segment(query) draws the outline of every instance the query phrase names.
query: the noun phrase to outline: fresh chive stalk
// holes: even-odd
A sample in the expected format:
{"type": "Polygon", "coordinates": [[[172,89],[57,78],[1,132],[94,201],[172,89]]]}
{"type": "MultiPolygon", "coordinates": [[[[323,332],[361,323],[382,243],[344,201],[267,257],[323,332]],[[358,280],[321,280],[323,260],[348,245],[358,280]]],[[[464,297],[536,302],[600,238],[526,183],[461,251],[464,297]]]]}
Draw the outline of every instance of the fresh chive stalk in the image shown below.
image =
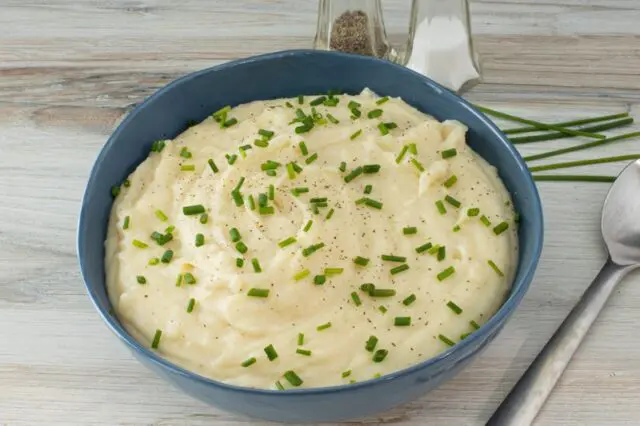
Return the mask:
{"type": "MultiPolygon", "coordinates": [[[[520,144],[554,140],[573,137],[574,136],[558,132],[548,133],[519,137],[510,138],[510,141],[515,144],[520,144]]],[[[583,128],[580,130],[592,132],[608,130],[629,125],[633,123],[633,118],[626,118],[612,122],[583,128]]]]}
{"type": "MultiPolygon", "coordinates": [[[[591,118],[568,121],[558,123],[554,123],[554,125],[564,127],[575,126],[593,123],[597,122],[608,121],[627,117],[630,115],[627,113],[617,113],[619,114],[614,114],[595,117],[591,118]]],[[[527,126],[529,127],[524,127],[505,129],[502,132],[508,135],[513,134],[529,133],[532,132],[540,131],[540,129],[536,127],[532,126],[527,126]]]]}
{"type": "Polygon", "coordinates": [[[610,183],[616,180],[616,176],[589,175],[533,175],[534,180],[539,181],[558,181],[587,182],[597,182],[610,183]]]}
{"type": "Polygon", "coordinates": [[[529,167],[530,172],[535,172],[553,170],[565,168],[577,167],[582,166],[596,164],[609,163],[614,162],[634,160],[640,159],[640,154],[631,154],[627,155],[624,155],[608,157],[605,157],[594,159],[573,161],[556,163],[544,165],[539,166],[529,167]]]}
{"type": "Polygon", "coordinates": [[[566,153],[573,152],[607,144],[618,141],[625,140],[637,137],[640,137],[640,131],[638,132],[628,133],[597,141],[583,144],[561,149],[554,150],[546,152],[525,157],[524,158],[525,161],[533,161],[554,156],[561,155],[566,153]]]}

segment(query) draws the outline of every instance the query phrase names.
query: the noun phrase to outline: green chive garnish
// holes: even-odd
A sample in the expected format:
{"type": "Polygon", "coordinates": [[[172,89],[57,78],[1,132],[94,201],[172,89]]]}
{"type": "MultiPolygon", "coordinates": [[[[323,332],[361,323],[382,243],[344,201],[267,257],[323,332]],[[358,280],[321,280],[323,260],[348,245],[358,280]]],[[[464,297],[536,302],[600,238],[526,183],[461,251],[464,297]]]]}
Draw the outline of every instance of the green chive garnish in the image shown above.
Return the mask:
{"type": "Polygon", "coordinates": [[[182,274],[178,274],[176,278],[175,286],[178,287],[180,287],[182,283],[183,279],[183,275],[182,274]]]}
{"type": "Polygon", "coordinates": [[[389,134],[389,130],[385,124],[386,123],[379,123],[377,126],[382,136],[389,134]]]}
{"type": "Polygon", "coordinates": [[[350,137],[351,140],[355,140],[356,138],[362,134],[362,130],[360,129],[353,133],[350,137]]]}
{"type": "Polygon", "coordinates": [[[493,232],[497,235],[499,235],[505,231],[509,228],[509,224],[506,222],[502,222],[493,228],[493,232]]]}
{"type": "Polygon", "coordinates": [[[298,345],[303,345],[304,343],[304,333],[298,333],[297,342],[298,345]]]}
{"type": "Polygon", "coordinates": [[[192,158],[192,153],[189,152],[187,148],[188,147],[183,147],[181,150],[179,155],[182,157],[187,159],[192,158]]]}
{"type": "Polygon", "coordinates": [[[194,298],[191,298],[188,303],[186,311],[188,313],[192,313],[193,309],[194,309],[195,305],[196,302],[194,298]]]}
{"type": "Polygon", "coordinates": [[[236,161],[237,159],[237,155],[233,154],[232,155],[226,154],[225,155],[225,156],[229,165],[233,165],[236,161]]]}
{"type": "Polygon", "coordinates": [[[411,324],[411,317],[395,317],[394,320],[394,325],[397,326],[410,326],[411,324]]]}
{"type": "Polygon", "coordinates": [[[309,192],[309,188],[307,187],[296,187],[291,190],[291,193],[296,197],[303,193],[307,193],[309,192]]]}
{"type": "Polygon", "coordinates": [[[369,264],[369,260],[370,259],[359,256],[358,256],[352,261],[356,264],[360,266],[367,266],[368,262],[369,264]]]}
{"type": "Polygon", "coordinates": [[[480,212],[480,209],[478,208],[471,208],[467,210],[467,216],[472,217],[478,216],[480,212]]]}
{"type": "Polygon", "coordinates": [[[266,207],[259,207],[259,214],[262,215],[270,215],[275,213],[275,211],[274,207],[268,206],[266,207]]]}
{"type": "Polygon", "coordinates": [[[187,272],[183,276],[183,278],[186,284],[192,285],[196,284],[197,280],[196,279],[192,274],[187,272]]]}
{"type": "Polygon", "coordinates": [[[445,197],[445,201],[449,204],[456,208],[459,208],[461,205],[460,201],[449,195],[446,195],[445,197]]]}
{"type": "Polygon", "coordinates": [[[415,251],[419,254],[423,253],[433,247],[432,243],[428,242],[416,248],[415,251]]]}
{"type": "Polygon", "coordinates": [[[190,205],[192,206],[187,206],[183,207],[183,214],[188,215],[194,215],[201,214],[205,212],[205,209],[203,205],[190,205]]]}
{"type": "Polygon", "coordinates": [[[442,271],[443,272],[438,273],[437,278],[440,281],[442,281],[449,277],[455,273],[455,268],[452,266],[451,266],[442,271]]]}
{"type": "Polygon", "coordinates": [[[321,325],[317,327],[317,331],[322,331],[331,327],[331,322],[327,322],[327,323],[321,325]]]}
{"type": "Polygon", "coordinates": [[[291,180],[295,179],[296,175],[295,170],[292,163],[288,163],[286,167],[287,173],[290,180],[291,180]]]}
{"type": "Polygon", "coordinates": [[[326,116],[329,121],[334,124],[338,124],[339,122],[339,120],[335,118],[332,114],[328,113],[327,112],[326,116]]]}
{"type": "Polygon", "coordinates": [[[451,158],[457,155],[457,149],[453,148],[445,150],[443,150],[441,155],[443,159],[446,159],[451,158]]]}
{"type": "Polygon", "coordinates": [[[162,330],[158,329],[157,329],[154,336],[151,346],[151,348],[156,349],[158,348],[161,338],[162,334],[162,330]]]}
{"type": "Polygon", "coordinates": [[[236,258],[236,265],[238,268],[242,268],[244,265],[244,259],[242,258],[236,258]]]}
{"type": "Polygon", "coordinates": [[[403,235],[412,235],[417,233],[417,227],[404,227],[403,230],[403,235]]]}
{"type": "Polygon", "coordinates": [[[341,172],[345,172],[346,170],[347,165],[344,161],[340,163],[339,169],[341,172]]]}
{"type": "Polygon", "coordinates": [[[371,283],[364,283],[360,286],[360,290],[361,290],[368,293],[374,290],[375,289],[375,285],[371,283]]]}
{"type": "Polygon", "coordinates": [[[195,246],[198,247],[202,246],[205,242],[204,235],[200,233],[197,233],[195,237],[195,246]]]}
{"type": "Polygon", "coordinates": [[[356,292],[352,292],[351,295],[351,297],[353,301],[356,306],[360,306],[362,304],[361,300],[359,296],[356,292]]]}
{"type": "Polygon", "coordinates": [[[272,201],[275,199],[275,188],[273,184],[270,184],[268,188],[268,199],[272,201]]]}
{"type": "Polygon", "coordinates": [[[325,197],[313,197],[315,198],[311,198],[310,201],[312,203],[325,203],[329,200],[325,197]]]}
{"type": "Polygon", "coordinates": [[[417,147],[418,146],[414,143],[410,143],[408,146],[408,149],[411,154],[416,155],[418,154],[417,147]]]}
{"type": "Polygon", "coordinates": [[[445,207],[443,202],[441,200],[437,200],[435,204],[440,214],[444,215],[447,211],[445,207]]]}
{"type": "Polygon", "coordinates": [[[415,302],[416,298],[415,294],[411,294],[411,295],[404,299],[402,302],[405,306],[408,306],[415,302]]]}
{"type": "Polygon", "coordinates": [[[449,307],[456,315],[460,315],[463,311],[457,304],[452,301],[450,301],[447,303],[447,307],[449,307]]]}
{"type": "Polygon", "coordinates": [[[396,123],[394,122],[385,122],[384,124],[387,129],[394,129],[398,127],[396,123]]]}
{"type": "Polygon", "coordinates": [[[365,344],[365,349],[369,352],[373,352],[378,342],[378,338],[375,336],[371,335],[365,344]]]}
{"type": "Polygon", "coordinates": [[[380,117],[382,115],[383,111],[382,109],[375,109],[369,112],[368,112],[367,116],[371,119],[380,117]]]}
{"type": "Polygon", "coordinates": [[[301,151],[301,153],[305,156],[309,155],[308,154],[308,150],[306,145],[304,141],[303,141],[299,143],[299,147],[301,151]]]}
{"type": "Polygon", "coordinates": [[[378,310],[383,314],[385,314],[387,312],[387,308],[386,307],[381,305],[381,306],[378,307],[378,310]]]}
{"type": "Polygon", "coordinates": [[[248,247],[242,241],[238,241],[235,246],[236,250],[242,254],[244,254],[248,251],[248,247]]]}
{"type": "Polygon", "coordinates": [[[350,376],[352,372],[351,370],[347,370],[347,371],[342,372],[341,376],[343,377],[341,378],[346,378],[350,376]]]}
{"type": "Polygon", "coordinates": [[[344,177],[344,181],[347,183],[351,182],[353,180],[359,176],[363,173],[363,168],[361,167],[356,167],[356,168],[352,170],[349,174],[344,177]]]}
{"type": "Polygon", "coordinates": [[[241,366],[246,368],[247,367],[251,366],[253,364],[257,361],[255,357],[251,357],[241,363],[241,366]]]}
{"type": "Polygon", "coordinates": [[[348,108],[351,109],[356,109],[360,107],[362,105],[356,101],[352,100],[348,103],[348,108]]]}
{"type": "Polygon", "coordinates": [[[145,277],[141,275],[137,275],[139,276],[136,276],[137,283],[142,284],[146,284],[147,281],[145,277]]]}
{"type": "Polygon", "coordinates": [[[207,213],[203,213],[200,217],[199,221],[200,221],[201,224],[206,224],[208,221],[208,215],[207,213]]]}
{"type": "Polygon", "coordinates": [[[300,386],[303,382],[303,381],[294,371],[290,370],[286,372],[285,372],[283,376],[292,386],[296,387],[300,386]]]}
{"type": "Polygon", "coordinates": [[[255,273],[259,273],[262,272],[261,266],[258,259],[254,258],[253,258],[251,262],[255,273]]]}
{"type": "Polygon", "coordinates": [[[298,240],[294,237],[291,237],[279,242],[278,245],[280,248],[288,247],[287,246],[292,244],[296,242],[298,240]]]}
{"type": "Polygon", "coordinates": [[[398,164],[402,161],[408,150],[408,145],[404,145],[402,149],[396,159],[396,163],[398,164]]]}
{"type": "Polygon", "coordinates": [[[164,148],[166,144],[166,141],[164,140],[153,141],[151,148],[151,152],[161,152],[164,148]]]}
{"type": "Polygon", "coordinates": [[[275,385],[278,390],[285,390],[284,386],[279,382],[281,381],[277,381],[276,380],[275,385]]]}
{"type": "Polygon", "coordinates": [[[480,326],[476,321],[472,320],[471,319],[470,324],[474,329],[478,330],[480,327],[480,326]]]}
{"type": "Polygon", "coordinates": [[[282,165],[279,163],[271,160],[267,160],[267,161],[261,164],[261,170],[264,171],[270,170],[274,170],[280,167],[282,165]]]}
{"type": "Polygon", "coordinates": [[[411,162],[420,172],[424,172],[425,170],[424,166],[416,159],[412,157],[411,162]]]}
{"type": "Polygon", "coordinates": [[[318,157],[318,154],[316,153],[314,153],[306,159],[305,160],[305,164],[310,165],[308,164],[312,164],[318,157]]]}
{"type": "Polygon", "coordinates": [[[388,354],[388,350],[384,349],[381,349],[376,351],[372,359],[373,361],[374,362],[379,363],[381,362],[385,359],[388,354]]]}
{"type": "Polygon", "coordinates": [[[310,105],[312,106],[316,106],[324,103],[327,98],[325,97],[327,96],[321,96],[317,98],[316,98],[309,102],[310,105]]]}
{"type": "Polygon", "coordinates": [[[310,270],[309,269],[305,269],[295,274],[293,277],[294,280],[297,281],[301,280],[308,276],[310,274],[310,270]]]}
{"type": "Polygon", "coordinates": [[[228,120],[227,120],[222,123],[222,127],[227,128],[232,126],[238,123],[238,121],[236,118],[232,118],[228,120]]]}
{"type": "Polygon", "coordinates": [[[438,247],[437,256],[437,260],[440,261],[444,260],[446,255],[446,247],[444,246],[440,246],[438,247]]]}
{"type": "Polygon", "coordinates": [[[308,232],[311,229],[313,222],[312,220],[309,220],[306,224],[304,228],[303,229],[304,232],[308,232]]]}
{"type": "Polygon", "coordinates": [[[297,100],[299,105],[300,104],[304,104],[304,96],[302,95],[298,95],[297,100]]]}
{"type": "Polygon", "coordinates": [[[183,171],[195,171],[195,165],[188,165],[184,164],[186,165],[181,165],[180,170],[183,171]]]}
{"type": "Polygon", "coordinates": [[[373,188],[372,185],[369,184],[365,186],[364,190],[364,194],[371,194],[373,188]]]}
{"type": "Polygon", "coordinates": [[[489,227],[491,225],[491,221],[484,215],[483,214],[480,218],[480,220],[485,226],[489,227]]]}
{"type": "Polygon", "coordinates": [[[156,218],[157,216],[161,221],[165,222],[169,219],[168,218],[162,211],[158,209],[158,210],[155,211],[156,218]]]}
{"type": "Polygon", "coordinates": [[[389,96],[384,96],[376,101],[377,106],[378,105],[381,105],[385,103],[390,99],[389,96]]]}
{"type": "Polygon", "coordinates": [[[315,285],[323,285],[326,281],[326,276],[322,275],[316,275],[313,280],[315,285]]]}
{"type": "Polygon", "coordinates": [[[369,296],[374,297],[381,297],[379,298],[387,297],[391,297],[396,295],[396,290],[394,289],[380,289],[373,287],[375,288],[370,289],[369,292],[369,296]]]}
{"type": "Polygon", "coordinates": [[[335,211],[332,207],[328,213],[325,219],[327,220],[331,219],[331,218],[333,215],[335,211]]]}
{"type": "Polygon", "coordinates": [[[393,255],[381,255],[381,259],[384,261],[399,262],[406,262],[406,257],[393,255]]]}
{"type": "Polygon", "coordinates": [[[164,263],[170,263],[173,257],[174,253],[172,250],[166,250],[161,257],[161,262],[164,263]]]}
{"type": "Polygon", "coordinates": [[[159,264],[160,263],[160,259],[156,257],[149,259],[148,263],[150,266],[154,266],[159,264]]]}
{"type": "Polygon", "coordinates": [[[446,345],[451,346],[451,347],[455,345],[455,342],[454,342],[450,339],[442,334],[439,334],[438,336],[439,340],[440,340],[446,344],[446,345]]]}
{"type": "Polygon", "coordinates": [[[329,268],[325,268],[324,273],[325,275],[329,276],[334,275],[338,275],[343,273],[344,269],[345,268],[330,267],[329,268]]]}
{"type": "Polygon", "coordinates": [[[255,297],[264,298],[268,297],[270,292],[270,289],[251,288],[247,293],[247,296],[251,297],[255,297]]]}
{"type": "Polygon", "coordinates": [[[248,195],[247,199],[250,210],[254,211],[256,207],[255,201],[253,195],[249,194],[251,195],[248,195]]]}
{"type": "Polygon", "coordinates": [[[501,277],[504,277],[504,274],[499,268],[492,260],[488,260],[488,263],[491,268],[501,277]]]}
{"type": "Polygon", "coordinates": [[[129,228],[130,224],[130,216],[126,216],[124,219],[122,229],[125,230],[129,228]]]}
{"type": "Polygon", "coordinates": [[[312,354],[313,353],[309,350],[307,350],[299,348],[297,350],[296,348],[296,353],[302,355],[307,356],[311,356],[312,354]]]}
{"type": "Polygon", "coordinates": [[[363,166],[363,173],[368,174],[378,173],[381,167],[381,165],[377,164],[369,164],[371,165],[367,165],[363,166]]]}
{"type": "Polygon", "coordinates": [[[218,173],[219,171],[219,170],[216,164],[213,159],[208,159],[208,163],[213,173],[218,173]]]}
{"type": "Polygon", "coordinates": [[[259,129],[258,132],[261,136],[268,138],[272,138],[274,134],[274,132],[269,130],[263,129],[259,129]]]}
{"type": "Polygon", "coordinates": [[[261,148],[265,148],[269,146],[269,145],[268,141],[264,140],[257,140],[257,139],[254,141],[254,145],[261,148]]]}
{"type": "Polygon", "coordinates": [[[272,361],[278,357],[278,355],[275,349],[272,344],[270,344],[264,348],[264,352],[266,353],[267,357],[270,361],[272,361]]]}
{"type": "Polygon", "coordinates": [[[379,210],[383,208],[383,203],[380,202],[366,197],[364,197],[356,201],[356,205],[364,204],[365,205],[379,210]]]}
{"type": "Polygon", "coordinates": [[[232,242],[237,242],[241,240],[242,238],[240,233],[238,229],[234,227],[230,229],[229,232],[231,239],[232,242]]]}
{"type": "Polygon", "coordinates": [[[447,179],[443,184],[446,188],[451,188],[457,181],[457,176],[455,175],[453,175],[447,179]]]}
{"type": "Polygon", "coordinates": [[[302,250],[302,253],[304,257],[308,257],[309,256],[318,250],[324,247],[326,245],[323,243],[319,243],[310,246],[302,250]]]}
{"type": "Polygon", "coordinates": [[[409,265],[405,264],[398,266],[391,269],[390,272],[393,275],[403,272],[409,269],[410,269],[409,265]]]}

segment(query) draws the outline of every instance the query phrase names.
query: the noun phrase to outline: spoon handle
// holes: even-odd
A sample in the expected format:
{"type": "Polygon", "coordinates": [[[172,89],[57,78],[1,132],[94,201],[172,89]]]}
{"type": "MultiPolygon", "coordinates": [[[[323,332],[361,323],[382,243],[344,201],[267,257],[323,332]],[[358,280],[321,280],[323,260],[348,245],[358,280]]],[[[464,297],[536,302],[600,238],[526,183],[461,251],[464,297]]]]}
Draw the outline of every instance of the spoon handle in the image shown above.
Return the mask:
{"type": "Polygon", "coordinates": [[[486,424],[488,426],[526,426],[531,424],[562,374],[583,339],[605,304],[617,284],[630,269],[616,264],[609,258],[599,273],[584,293],[581,298],[514,387],[486,424]]]}

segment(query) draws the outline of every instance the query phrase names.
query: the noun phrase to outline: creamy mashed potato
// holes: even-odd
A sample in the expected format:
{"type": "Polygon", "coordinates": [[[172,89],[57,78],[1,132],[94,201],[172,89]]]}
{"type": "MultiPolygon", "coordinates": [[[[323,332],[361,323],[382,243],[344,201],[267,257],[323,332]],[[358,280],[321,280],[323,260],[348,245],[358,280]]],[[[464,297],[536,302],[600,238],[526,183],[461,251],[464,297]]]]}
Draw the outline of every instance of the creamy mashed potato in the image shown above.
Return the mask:
{"type": "Polygon", "coordinates": [[[114,200],[106,243],[106,271],[108,292],[118,318],[137,339],[171,361],[207,377],[242,386],[276,389],[335,385],[370,379],[426,360],[466,337],[495,313],[507,295],[517,262],[517,237],[510,197],[493,168],[465,145],[466,126],[456,121],[439,122],[397,99],[381,98],[367,90],[357,96],[312,97],[259,101],[222,110],[172,140],[156,142],[148,158],[131,174],[114,200]]]}

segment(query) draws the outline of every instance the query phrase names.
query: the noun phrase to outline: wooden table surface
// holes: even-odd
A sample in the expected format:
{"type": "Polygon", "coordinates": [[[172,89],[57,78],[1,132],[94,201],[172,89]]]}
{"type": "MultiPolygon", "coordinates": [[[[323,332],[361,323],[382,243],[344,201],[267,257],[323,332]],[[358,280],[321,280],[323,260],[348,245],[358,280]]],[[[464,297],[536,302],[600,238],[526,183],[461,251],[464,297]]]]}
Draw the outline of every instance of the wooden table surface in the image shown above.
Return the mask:
{"type": "MultiPolygon", "coordinates": [[[[94,157],[121,116],[151,93],[180,75],[232,59],[274,50],[309,47],[315,30],[316,1],[270,0],[226,1],[198,0],[2,0],[0,8],[0,276],[0,424],[94,425],[234,425],[263,423],[215,410],[180,393],[139,365],[101,322],[87,297],[79,274],[74,241],[80,198],[94,157]]],[[[628,111],[640,119],[640,0],[479,0],[472,3],[476,44],[483,59],[485,82],[466,95],[473,101],[541,120],[557,120],[628,111]]],[[[421,399],[363,423],[409,425],[482,425],[574,304],[606,258],[599,234],[599,212],[609,184],[567,183],[541,183],[546,223],[545,246],[537,276],[524,302],[494,344],[467,371],[421,399]]],[[[637,425],[640,417],[640,275],[631,275],[616,292],[538,418],[536,425],[637,425]]],[[[571,159],[639,152],[640,139],[566,156],[571,159]]],[[[386,1],[388,26],[400,29],[406,21],[409,1],[386,1]]],[[[575,144],[575,139],[523,146],[525,154],[575,144]]],[[[585,172],[616,174],[622,163],[591,167],[585,172]]]]}

